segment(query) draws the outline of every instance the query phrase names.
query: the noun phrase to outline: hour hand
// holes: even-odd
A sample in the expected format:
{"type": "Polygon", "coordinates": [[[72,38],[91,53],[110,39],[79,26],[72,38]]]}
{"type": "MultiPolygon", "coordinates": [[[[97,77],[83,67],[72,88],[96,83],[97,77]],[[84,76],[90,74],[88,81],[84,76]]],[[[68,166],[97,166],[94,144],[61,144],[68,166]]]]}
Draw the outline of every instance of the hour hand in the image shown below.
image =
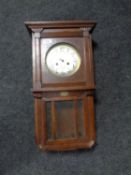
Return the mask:
{"type": "Polygon", "coordinates": [[[64,62],[64,60],[60,58],[59,60],[62,62],[64,62]]]}

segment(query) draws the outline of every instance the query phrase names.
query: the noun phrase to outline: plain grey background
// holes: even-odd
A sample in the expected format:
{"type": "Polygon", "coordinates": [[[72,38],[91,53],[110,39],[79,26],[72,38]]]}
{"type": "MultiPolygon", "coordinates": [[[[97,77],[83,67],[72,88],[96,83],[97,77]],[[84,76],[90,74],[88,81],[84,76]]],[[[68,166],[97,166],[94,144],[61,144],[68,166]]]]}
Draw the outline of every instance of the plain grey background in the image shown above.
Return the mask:
{"type": "Polygon", "coordinates": [[[0,0],[0,175],[69,175],[73,174],[80,175],[131,175],[131,152],[129,142],[131,131],[131,53],[131,37],[130,33],[131,23],[131,0],[9,0],[0,0]],[[34,127],[33,98],[30,89],[32,85],[31,48],[31,38],[24,24],[24,21],[32,20],[73,20],[75,19],[88,19],[96,21],[98,23],[93,33],[93,39],[95,44],[94,49],[94,57],[96,81],[96,116],[97,138],[97,143],[94,149],[90,150],[84,150],[62,153],[48,153],[39,151],[34,143],[34,127]]]}

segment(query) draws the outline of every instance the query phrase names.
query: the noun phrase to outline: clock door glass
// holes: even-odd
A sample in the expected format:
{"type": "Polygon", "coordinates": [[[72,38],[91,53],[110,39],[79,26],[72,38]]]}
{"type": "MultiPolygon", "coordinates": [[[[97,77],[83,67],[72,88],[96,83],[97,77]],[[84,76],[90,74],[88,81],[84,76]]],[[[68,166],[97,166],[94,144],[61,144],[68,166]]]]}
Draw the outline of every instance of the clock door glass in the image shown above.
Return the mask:
{"type": "Polygon", "coordinates": [[[72,46],[68,44],[62,43],[61,43],[54,46],[50,49],[49,50],[46,56],[46,63],[47,67],[51,73],[52,73],[57,76],[65,77],[70,76],[76,73],[80,67],[81,61],[80,55],[79,54],[77,50],[72,46]]]}

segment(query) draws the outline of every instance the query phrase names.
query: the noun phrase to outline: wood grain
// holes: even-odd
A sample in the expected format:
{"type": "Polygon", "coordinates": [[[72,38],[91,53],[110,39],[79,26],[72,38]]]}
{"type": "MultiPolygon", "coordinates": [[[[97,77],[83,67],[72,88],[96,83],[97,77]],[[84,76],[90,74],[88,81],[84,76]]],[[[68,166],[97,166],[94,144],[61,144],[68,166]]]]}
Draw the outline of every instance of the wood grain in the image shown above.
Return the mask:
{"type": "Polygon", "coordinates": [[[24,23],[32,34],[32,57],[33,79],[33,85],[32,92],[34,97],[35,119],[35,141],[39,148],[44,150],[51,151],[64,151],[80,149],[91,148],[95,144],[96,136],[94,113],[94,91],[95,87],[94,76],[93,57],[92,42],[91,34],[96,24],[95,22],[86,20],[78,20],[74,21],[28,21],[24,23]],[[67,43],[74,47],[79,53],[81,58],[81,65],[78,71],[73,75],[69,77],[59,77],[55,76],[47,69],[46,62],[46,55],[49,49],[59,43],[67,43]],[[79,104],[81,104],[81,109],[77,109],[79,104]],[[47,104],[50,104],[50,108],[47,108],[47,104]],[[82,103],[78,103],[79,100],[82,103]],[[48,134],[50,130],[51,134],[48,134]]]}

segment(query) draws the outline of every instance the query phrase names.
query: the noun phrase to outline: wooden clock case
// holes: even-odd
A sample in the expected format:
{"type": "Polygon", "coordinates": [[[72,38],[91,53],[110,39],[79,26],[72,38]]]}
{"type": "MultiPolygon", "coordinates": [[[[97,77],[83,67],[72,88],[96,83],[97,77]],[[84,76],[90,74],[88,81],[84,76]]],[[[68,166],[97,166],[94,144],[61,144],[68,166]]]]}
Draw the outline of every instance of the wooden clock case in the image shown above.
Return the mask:
{"type": "Polygon", "coordinates": [[[35,110],[35,141],[39,148],[46,150],[55,151],[61,151],[78,149],[87,148],[91,148],[95,144],[96,136],[95,132],[94,111],[94,91],[95,87],[94,78],[93,62],[92,49],[92,44],[91,33],[96,23],[91,21],[70,21],[30,22],[25,22],[27,27],[32,34],[32,51],[33,73],[33,88],[32,90],[34,98],[35,110]],[[59,43],[67,43],[76,48],[80,55],[81,59],[81,65],[79,69],[76,73],[71,76],[67,77],[62,77],[54,76],[47,68],[45,60],[48,50],[53,46],[59,43]]]}

